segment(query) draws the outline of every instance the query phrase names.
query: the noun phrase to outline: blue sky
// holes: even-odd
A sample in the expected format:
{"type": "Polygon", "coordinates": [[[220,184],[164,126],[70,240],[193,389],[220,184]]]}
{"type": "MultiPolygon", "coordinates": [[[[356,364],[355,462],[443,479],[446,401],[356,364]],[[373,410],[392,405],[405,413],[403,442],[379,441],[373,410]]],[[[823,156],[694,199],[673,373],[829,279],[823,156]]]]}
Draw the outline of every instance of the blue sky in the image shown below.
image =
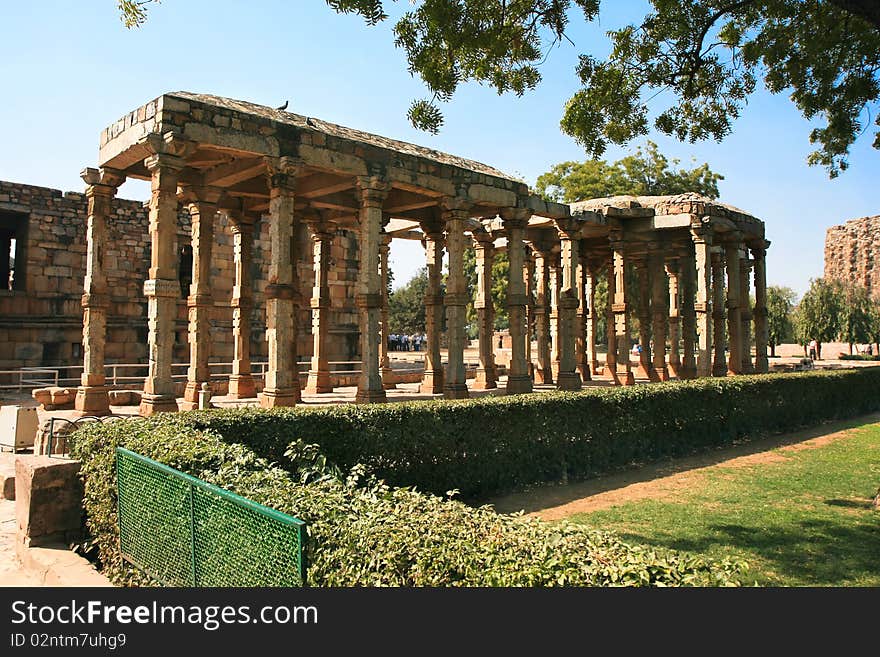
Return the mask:
{"type": "MultiPolygon", "coordinates": [[[[0,108],[0,179],[81,191],[80,169],[96,164],[99,132],[122,114],[167,91],[184,90],[222,95],[274,106],[289,100],[291,111],[443,150],[490,164],[530,182],[559,161],[584,159],[584,151],[558,129],[563,105],[577,87],[574,66],[579,52],[606,53],[608,46],[604,31],[641,18],[648,4],[639,0],[606,3],[600,24],[587,25],[573,16],[569,43],[555,49],[542,69],[545,78],[537,90],[521,98],[495,95],[494,90],[466,85],[444,109],[446,124],[437,137],[411,129],[405,115],[410,100],[427,96],[421,82],[408,74],[403,53],[393,47],[392,21],[370,29],[358,17],[337,15],[321,0],[229,2],[222,0],[167,0],[152,8],[148,25],[129,32],[120,24],[113,0],[82,2],[42,0],[29,3],[3,3],[0,25],[0,62],[4,92],[0,108]]],[[[763,218],[772,244],[768,257],[768,281],[805,291],[810,278],[822,275],[825,230],[848,219],[879,213],[880,151],[872,150],[868,133],[853,148],[849,171],[831,181],[823,169],[805,165],[810,127],[786,97],[761,92],[754,96],[729,137],[722,143],[683,144],[660,135],[651,135],[666,156],[706,163],[726,177],[720,184],[721,199],[763,218]]],[[[393,242],[392,265],[397,282],[404,282],[423,262],[419,244],[393,242]]],[[[131,182],[119,195],[144,199],[148,191],[143,183],[131,182]]],[[[617,159],[629,151],[617,148],[609,150],[607,159],[617,159]]],[[[409,3],[389,4],[390,14],[404,11],[409,3]]]]}

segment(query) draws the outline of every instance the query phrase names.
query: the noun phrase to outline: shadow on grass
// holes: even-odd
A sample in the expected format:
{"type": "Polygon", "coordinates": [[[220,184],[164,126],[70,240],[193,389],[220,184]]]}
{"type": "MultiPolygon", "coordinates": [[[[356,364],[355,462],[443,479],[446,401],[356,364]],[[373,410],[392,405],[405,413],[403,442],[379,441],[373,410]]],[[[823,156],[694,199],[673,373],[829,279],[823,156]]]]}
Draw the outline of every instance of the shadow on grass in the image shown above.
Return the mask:
{"type": "Polygon", "coordinates": [[[695,470],[719,464],[734,458],[760,453],[880,421],[880,413],[872,413],[851,419],[831,421],[809,428],[787,433],[746,439],[732,446],[713,448],[699,454],[642,465],[579,482],[566,484],[540,484],[528,487],[524,490],[486,499],[468,500],[474,506],[489,503],[500,513],[520,512],[531,513],[559,506],[581,499],[638,483],[649,482],[683,472],[695,470]]]}
{"type": "Polygon", "coordinates": [[[686,539],[666,539],[661,536],[647,536],[632,532],[621,533],[625,540],[660,547],[703,553],[715,548],[727,553],[732,549],[737,550],[748,562],[750,553],[755,554],[766,563],[752,569],[744,579],[755,578],[760,571],[778,573],[778,579],[758,581],[762,584],[781,584],[799,586],[880,585],[880,518],[873,520],[869,514],[860,524],[830,519],[806,519],[783,526],[763,527],[729,523],[709,525],[705,529],[705,535],[686,539]]]}
{"type": "Polygon", "coordinates": [[[865,510],[872,508],[872,500],[868,499],[861,500],[845,499],[831,499],[824,501],[824,504],[831,506],[856,509],[865,510]]]}

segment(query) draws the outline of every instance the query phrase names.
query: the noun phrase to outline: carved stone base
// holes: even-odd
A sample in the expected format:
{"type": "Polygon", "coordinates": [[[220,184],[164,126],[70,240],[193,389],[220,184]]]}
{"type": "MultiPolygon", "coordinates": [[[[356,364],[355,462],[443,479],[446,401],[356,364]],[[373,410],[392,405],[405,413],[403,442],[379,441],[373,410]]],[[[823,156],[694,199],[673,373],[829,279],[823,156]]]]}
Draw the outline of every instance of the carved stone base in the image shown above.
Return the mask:
{"type": "Polygon", "coordinates": [[[105,386],[78,386],[74,403],[76,417],[91,416],[100,416],[110,414],[109,401],[109,389],[105,386]]]}
{"type": "Polygon", "coordinates": [[[199,395],[201,388],[202,382],[198,382],[188,381],[185,388],[183,400],[179,406],[181,410],[195,410],[199,408],[199,395]]]}
{"type": "Polygon", "coordinates": [[[533,383],[531,378],[527,375],[512,375],[507,378],[506,390],[507,394],[516,394],[531,393],[533,390],[533,383]]]}
{"type": "Polygon", "coordinates": [[[139,410],[139,414],[144,417],[148,417],[154,414],[162,412],[178,412],[179,408],[176,399],[170,395],[152,395],[144,394],[141,399],[139,410]]]}
{"type": "Polygon", "coordinates": [[[277,390],[265,390],[258,395],[260,407],[264,408],[287,407],[294,406],[299,400],[299,391],[295,389],[281,389],[277,390]]]}
{"type": "Polygon", "coordinates": [[[560,372],[557,381],[557,387],[559,390],[574,391],[582,390],[582,381],[578,372],[560,372]]]}
{"type": "Polygon", "coordinates": [[[395,374],[391,368],[381,368],[381,374],[383,386],[384,390],[396,389],[395,374]]]}
{"type": "Polygon", "coordinates": [[[491,373],[482,368],[477,368],[474,381],[472,388],[475,390],[497,389],[497,382],[494,378],[491,373]]]}
{"type": "Polygon", "coordinates": [[[548,385],[552,385],[554,381],[552,370],[551,368],[542,369],[540,367],[535,369],[535,383],[548,385]]]}
{"type": "Polygon", "coordinates": [[[320,394],[333,392],[333,387],[329,372],[324,370],[309,370],[307,381],[304,391],[309,394],[320,394]]]}
{"type": "Polygon", "coordinates": [[[423,394],[443,394],[444,386],[444,375],[441,369],[440,371],[426,371],[420,385],[419,392],[423,394]]]}
{"type": "Polygon", "coordinates": [[[636,369],[636,374],[639,378],[650,379],[652,378],[651,367],[640,363],[636,369]]]}
{"type": "Polygon", "coordinates": [[[623,369],[616,372],[616,381],[617,385],[631,386],[635,384],[635,378],[633,373],[630,369],[629,371],[623,369]]]}
{"type": "Polygon", "coordinates": [[[231,375],[229,381],[228,396],[234,399],[238,399],[253,398],[257,396],[256,393],[254,378],[250,375],[231,375]]]}
{"type": "Polygon", "coordinates": [[[384,389],[378,390],[358,390],[356,394],[355,403],[383,403],[387,401],[387,398],[384,389]]]}
{"type": "Polygon", "coordinates": [[[448,384],[444,389],[444,397],[447,399],[465,399],[469,398],[469,392],[466,384],[462,383],[448,384]]]}

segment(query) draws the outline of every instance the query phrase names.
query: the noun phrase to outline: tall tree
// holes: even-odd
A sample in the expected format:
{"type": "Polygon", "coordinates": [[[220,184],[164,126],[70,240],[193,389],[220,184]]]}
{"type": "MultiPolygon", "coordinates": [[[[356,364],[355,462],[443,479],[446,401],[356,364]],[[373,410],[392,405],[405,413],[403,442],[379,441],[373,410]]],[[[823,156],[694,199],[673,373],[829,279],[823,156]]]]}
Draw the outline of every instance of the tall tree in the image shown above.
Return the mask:
{"type": "Polygon", "coordinates": [[[389,323],[391,332],[408,334],[417,333],[424,333],[426,321],[424,299],[425,292],[427,288],[427,270],[423,267],[402,287],[392,293],[389,297],[389,323]]]}
{"type": "Polygon", "coordinates": [[[843,294],[840,285],[836,282],[818,278],[811,281],[810,287],[798,305],[795,324],[797,336],[802,345],[814,339],[818,342],[817,356],[821,359],[821,343],[835,340],[840,332],[843,301],[843,294]]]}
{"type": "Polygon", "coordinates": [[[768,286],[767,291],[767,317],[769,344],[771,351],[771,358],[776,356],[775,350],[776,346],[794,338],[794,327],[792,317],[792,313],[796,299],[796,293],[791,288],[778,286],[768,286]]]}
{"type": "Polygon", "coordinates": [[[671,161],[661,153],[654,142],[648,140],[645,148],[638,147],[635,152],[611,164],[603,160],[590,160],[583,162],[565,162],[556,165],[537,179],[535,191],[549,200],[568,203],[583,199],[597,198],[622,194],[641,195],[663,195],[696,192],[713,199],[719,197],[718,182],[725,177],[715,172],[705,163],[691,169],[677,168],[681,160],[675,159],[671,161]]]}
{"type": "MultiPolygon", "coordinates": [[[[810,132],[810,142],[819,145],[807,162],[825,166],[832,178],[847,167],[848,149],[867,128],[873,112],[880,127],[880,4],[875,0],[651,0],[652,9],[641,21],[609,33],[612,53],[603,60],[590,53],[581,54],[575,71],[582,86],[564,106],[561,127],[594,157],[601,156],[609,143],[622,144],[653,129],[684,140],[724,139],[760,82],[772,93],[787,92],[805,119],[824,122],[810,132]],[[659,110],[649,116],[648,102],[659,110]]],[[[404,50],[409,71],[422,79],[432,98],[413,101],[407,114],[413,126],[436,133],[444,121],[437,103],[451,100],[459,85],[472,81],[517,96],[536,88],[542,78],[540,70],[554,47],[571,40],[566,33],[577,8],[586,22],[600,19],[600,0],[411,0],[409,9],[399,17],[393,29],[396,46],[404,50]]],[[[371,27],[387,19],[382,0],[325,0],[335,12],[359,14],[371,27]]],[[[123,22],[129,27],[143,25],[150,0],[117,0],[123,22]]],[[[872,145],[880,150],[880,129],[872,145]]]]}
{"type": "Polygon", "coordinates": [[[853,345],[857,343],[862,344],[871,341],[872,315],[872,302],[869,291],[865,287],[857,285],[845,285],[842,290],[842,299],[840,318],[840,330],[839,339],[849,345],[849,354],[853,354],[853,345]]]}

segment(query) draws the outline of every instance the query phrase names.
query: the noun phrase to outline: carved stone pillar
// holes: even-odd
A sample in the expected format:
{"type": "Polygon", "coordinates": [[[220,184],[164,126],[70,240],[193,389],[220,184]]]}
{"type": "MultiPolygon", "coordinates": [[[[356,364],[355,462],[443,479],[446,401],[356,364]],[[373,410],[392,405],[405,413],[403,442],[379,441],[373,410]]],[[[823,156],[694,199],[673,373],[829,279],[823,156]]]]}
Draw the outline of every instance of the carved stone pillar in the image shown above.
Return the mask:
{"type": "Polygon", "coordinates": [[[170,132],[166,135],[150,134],[142,142],[153,154],[143,162],[151,174],[151,198],[149,208],[149,224],[151,243],[151,265],[148,278],[143,285],[148,304],[148,342],[149,364],[139,411],[141,415],[148,416],[158,412],[178,411],[172,375],[172,365],[177,303],[181,291],[178,279],[178,258],[177,243],[178,209],[177,189],[179,175],[185,164],[185,158],[192,148],[192,144],[183,140],[170,132]]]}
{"type": "MultiPolygon", "coordinates": [[[[625,283],[625,270],[626,260],[624,252],[624,243],[621,231],[612,230],[610,237],[611,241],[613,265],[613,276],[609,277],[609,296],[613,287],[613,293],[612,311],[614,315],[613,325],[614,329],[615,363],[614,382],[618,385],[635,385],[635,379],[630,362],[629,311],[625,283]],[[611,278],[613,278],[613,286],[611,285],[611,278]]],[[[609,343],[609,354],[612,348],[609,343]]]]}
{"type": "Polygon", "coordinates": [[[696,321],[695,298],[696,293],[695,286],[695,259],[693,251],[689,247],[680,258],[681,269],[680,273],[681,301],[682,351],[682,362],[679,376],[682,380],[695,378],[697,373],[695,357],[696,321]]]}
{"type": "Polygon", "coordinates": [[[297,168],[293,162],[286,157],[279,160],[267,159],[270,197],[269,213],[270,263],[268,284],[266,288],[266,337],[268,344],[268,366],[264,388],[259,397],[260,405],[265,408],[294,405],[300,398],[300,391],[296,350],[296,334],[297,330],[295,314],[299,293],[299,283],[295,269],[295,256],[292,249],[296,218],[294,206],[297,168]]]}
{"type": "Polygon", "coordinates": [[[727,376],[727,366],[725,354],[725,321],[726,317],[725,306],[725,295],[724,264],[723,255],[720,247],[716,247],[711,254],[712,270],[713,312],[713,340],[714,352],[712,372],[712,376],[727,376]]]}
{"type": "Polygon", "coordinates": [[[616,316],[614,308],[616,293],[616,282],[613,249],[607,260],[605,268],[608,293],[607,294],[607,305],[603,310],[606,314],[606,336],[607,348],[603,375],[616,385],[621,385],[617,375],[617,339],[616,316]]]}
{"type": "Polygon", "coordinates": [[[495,370],[493,337],[494,331],[494,307],[492,295],[492,271],[495,249],[492,234],[484,231],[474,231],[477,284],[474,305],[477,314],[479,349],[479,363],[473,386],[474,390],[497,389],[497,379],[495,370]]]}
{"type": "Polygon", "coordinates": [[[589,358],[588,335],[588,326],[591,309],[590,295],[587,289],[588,284],[592,286],[587,258],[582,241],[581,243],[577,271],[577,291],[579,304],[576,314],[575,326],[576,334],[576,357],[578,371],[583,382],[591,379],[591,367],[589,358]]]}
{"type": "Polygon", "coordinates": [[[536,317],[537,366],[535,373],[535,382],[542,384],[550,384],[554,383],[552,368],[550,337],[550,311],[551,299],[550,284],[549,249],[535,249],[536,257],[536,296],[534,312],[536,317]]]}
{"type": "Polygon", "coordinates": [[[229,396],[234,399],[240,399],[256,397],[255,383],[251,373],[250,345],[251,333],[251,315],[253,307],[253,295],[251,275],[251,266],[253,255],[253,245],[254,225],[253,220],[237,213],[229,213],[229,217],[233,234],[233,243],[235,278],[231,303],[233,310],[233,341],[234,347],[232,367],[232,373],[229,379],[229,396]]]}
{"type": "Polygon", "coordinates": [[[667,330],[669,311],[668,305],[669,299],[669,285],[665,271],[663,253],[659,247],[654,246],[649,251],[649,258],[648,263],[651,282],[652,297],[651,301],[653,348],[653,355],[652,370],[659,381],[669,381],[669,374],[666,362],[666,352],[667,330]]]}
{"type": "Polygon", "coordinates": [[[534,291],[535,263],[534,256],[530,248],[524,244],[524,257],[523,274],[525,286],[527,302],[526,309],[526,336],[525,347],[527,367],[530,378],[535,379],[532,349],[532,336],[534,335],[536,319],[535,310],[534,291]]]}
{"type": "Polygon", "coordinates": [[[331,307],[331,301],[328,277],[330,266],[330,256],[335,226],[316,213],[309,216],[308,226],[311,233],[314,280],[310,302],[312,323],[313,352],[305,390],[309,395],[333,392],[328,356],[329,319],[331,307]]]}
{"type": "Polygon", "coordinates": [[[769,242],[764,241],[751,249],[754,260],[755,305],[754,312],[755,343],[756,347],[755,370],[759,373],[767,373],[769,369],[767,352],[769,340],[767,313],[766,266],[766,252],[769,242]]]}
{"type": "Polygon", "coordinates": [[[421,227],[425,237],[427,287],[424,300],[426,313],[426,329],[425,370],[420,388],[420,393],[431,394],[442,394],[444,386],[444,374],[441,361],[440,336],[442,325],[443,297],[441,285],[442,276],[443,242],[442,225],[438,222],[425,222],[421,227]]]}
{"type": "Polygon", "coordinates": [[[465,276],[463,267],[464,247],[464,224],[468,217],[468,206],[463,199],[451,198],[445,200],[443,216],[446,228],[448,255],[449,253],[446,301],[447,336],[448,344],[448,362],[443,396],[450,399],[463,399],[469,397],[464,360],[464,350],[466,338],[466,306],[468,302],[465,276]]]}
{"type": "Polygon", "coordinates": [[[359,268],[357,302],[359,313],[361,358],[362,363],[356,398],[357,403],[385,402],[386,398],[380,371],[379,351],[380,333],[379,329],[382,301],[382,292],[379,270],[380,246],[383,216],[382,208],[391,186],[377,177],[358,177],[358,187],[361,207],[360,214],[359,268]]]}
{"type": "Polygon", "coordinates": [[[396,389],[395,375],[391,367],[388,346],[390,336],[389,315],[389,264],[390,244],[392,239],[391,235],[383,234],[380,246],[380,281],[382,293],[380,352],[381,374],[384,389],[396,389]]]}
{"type": "Polygon", "coordinates": [[[639,321],[639,341],[641,348],[639,355],[639,364],[637,370],[640,377],[659,382],[659,376],[653,371],[651,341],[651,308],[650,304],[651,292],[647,258],[643,254],[633,258],[638,284],[637,310],[639,321]]]}
{"type": "Polygon", "coordinates": [[[727,297],[729,346],[728,359],[728,375],[742,374],[742,328],[740,302],[741,285],[740,280],[741,267],[740,262],[740,245],[738,241],[730,241],[725,246],[725,255],[727,274],[727,297]]]}
{"type": "Polygon", "coordinates": [[[696,364],[696,372],[698,377],[706,377],[711,375],[712,369],[712,300],[710,294],[712,283],[711,256],[711,231],[704,228],[691,230],[695,250],[696,270],[696,329],[698,336],[698,350],[696,364]]]}
{"type": "Polygon", "coordinates": [[[669,314],[668,318],[669,336],[669,349],[668,368],[670,376],[681,377],[681,358],[679,345],[681,337],[680,296],[680,264],[678,258],[672,258],[666,262],[666,272],[669,283],[669,314]]]}
{"type": "Polygon", "coordinates": [[[577,369],[576,339],[579,332],[577,326],[577,310],[579,305],[578,284],[579,240],[578,230],[579,224],[575,219],[556,220],[560,241],[561,286],[558,298],[558,311],[560,316],[559,331],[559,353],[560,363],[556,386],[561,390],[581,390],[582,381],[577,369]]]}
{"type": "Polygon", "coordinates": [[[751,358],[751,332],[752,314],[750,302],[750,280],[751,262],[748,256],[748,251],[744,249],[743,256],[740,261],[740,283],[741,287],[740,296],[740,307],[742,350],[742,372],[746,374],[755,372],[751,358]]]}
{"type": "Polygon", "coordinates": [[[562,273],[560,263],[560,254],[553,253],[549,259],[550,304],[549,313],[549,319],[551,346],[551,352],[550,357],[553,376],[558,380],[560,361],[560,349],[562,314],[560,310],[560,300],[562,280],[562,273]]]}
{"type": "Polygon", "coordinates": [[[81,176],[86,185],[86,196],[88,203],[86,268],[83,297],[81,301],[83,309],[83,371],[75,400],[76,415],[104,415],[109,413],[109,398],[105,375],[105,360],[106,324],[109,301],[104,257],[107,234],[107,221],[111,213],[111,204],[117,189],[125,180],[124,175],[117,170],[87,168],[82,171],[81,176]]]}
{"type": "Polygon", "coordinates": [[[586,348],[586,358],[590,377],[585,376],[585,380],[599,375],[599,370],[597,348],[597,333],[599,314],[606,311],[596,307],[596,288],[598,280],[599,265],[591,260],[586,268],[587,274],[585,286],[585,299],[586,307],[584,311],[586,326],[586,334],[585,338],[586,348]]]}
{"type": "Polygon", "coordinates": [[[525,347],[526,334],[525,317],[525,309],[528,302],[525,292],[525,283],[523,279],[523,261],[524,251],[523,244],[524,232],[532,211],[519,208],[508,208],[501,211],[504,229],[507,233],[510,268],[507,303],[510,322],[511,358],[506,391],[511,394],[531,392],[533,388],[532,380],[529,375],[525,347]]]}
{"type": "Polygon", "coordinates": [[[199,408],[199,395],[202,389],[202,385],[211,381],[209,361],[211,351],[210,314],[213,304],[213,296],[211,290],[211,265],[214,237],[214,227],[217,211],[217,203],[223,193],[221,189],[200,187],[188,190],[188,207],[191,218],[191,239],[193,262],[192,281],[187,299],[188,315],[188,336],[190,352],[190,361],[183,401],[180,406],[185,410],[193,410],[199,408]]]}

